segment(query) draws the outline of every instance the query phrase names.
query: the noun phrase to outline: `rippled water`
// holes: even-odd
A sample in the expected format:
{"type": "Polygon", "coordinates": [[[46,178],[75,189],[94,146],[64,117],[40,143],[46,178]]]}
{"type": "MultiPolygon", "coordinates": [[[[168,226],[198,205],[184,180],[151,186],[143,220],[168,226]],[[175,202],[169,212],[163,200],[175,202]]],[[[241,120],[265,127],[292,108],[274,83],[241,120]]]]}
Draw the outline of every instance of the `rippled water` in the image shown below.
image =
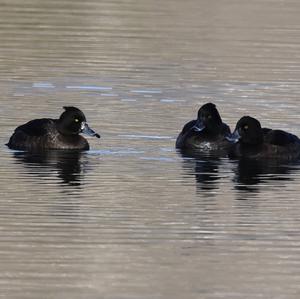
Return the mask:
{"type": "Polygon", "coordinates": [[[0,297],[9,298],[213,298],[300,298],[300,240],[299,163],[282,164],[273,162],[252,163],[205,155],[201,157],[185,156],[174,150],[175,138],[185,122],[194,118],[200,105],[208,101],[216,103],[224,120],[233,128],[240,116],[248,114],[259,118],[264,126],[284,129],[299,135],[300,55],[300,3],[294,0],[210,1],[203,0],[123,1],[10,0],[1,2],[0,19],[0,83],[1,93],[0,122],[1,162],[0,266],[0,297]],[[64,105],[76,105],[84,111],[91,127],[101,134],[101,140],[90,139],[91,151],[82,153],[50,152],[42,155],[11,151],[4,146],[16,126],[34,118],[59,116],[64,105]]]}

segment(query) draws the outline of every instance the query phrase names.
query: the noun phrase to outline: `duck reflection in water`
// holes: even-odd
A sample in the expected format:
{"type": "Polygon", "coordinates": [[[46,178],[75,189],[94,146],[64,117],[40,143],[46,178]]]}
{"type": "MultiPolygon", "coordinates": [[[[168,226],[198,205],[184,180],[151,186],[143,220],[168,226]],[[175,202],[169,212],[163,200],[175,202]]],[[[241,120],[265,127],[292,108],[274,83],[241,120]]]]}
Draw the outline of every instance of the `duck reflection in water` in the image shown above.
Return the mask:
{"type": "Polygon", "coordinates": [[[234,188],[241,193],[239,193],[239,199],[247,199],[247,194],[253,196],[257,195],[260,191],[262,185],[268,182],[273,181],[277,181],[276,187],[283,187],[285,182],[292,180],[291,173],[299,169],[300,163],[298,162],[290,163],[292,162],[284,163],[282,161],[274,160],[270,160],[242,158],[234,162],[237,162],[235,173],[234,181],[235,185],[234,188]]]}
{"type": "Polygon", "coordinates": [[[45,178],[49,178],[50,174],[54,171],[58,178],[62,179],[62,184],[66,184],[72,186],[81,186],[82,172],[84,167],[84,163],[82,160],[82,156],[84,154],[80,151],[71,151],[53,150],[40,153],[19,152],[15,152],[14,155],[18,162],[22,162],[31,172],[36,174],[41,179],[45,178]],[[51,170],[52,172],[45,174],[44,168],[51,170]],[[32,171],[34,167],[34,173],[32,171]]]}
{"type": "MultiPolygon", "coordinates": [[[[187,174],[194,176],[197,184],[197,191],[212,191],[219,188],[218,186],[218,182],[221,178],[219,174],[219,167],[223,160],[218,155],[214,155],[210,153],[201,153],[193,151],[179,151],[179,153],[183,159],[183,167],[187,174]]],[[[214,193],[209,192],[207,195],[209,194],[213,195],[214,193]]]]}

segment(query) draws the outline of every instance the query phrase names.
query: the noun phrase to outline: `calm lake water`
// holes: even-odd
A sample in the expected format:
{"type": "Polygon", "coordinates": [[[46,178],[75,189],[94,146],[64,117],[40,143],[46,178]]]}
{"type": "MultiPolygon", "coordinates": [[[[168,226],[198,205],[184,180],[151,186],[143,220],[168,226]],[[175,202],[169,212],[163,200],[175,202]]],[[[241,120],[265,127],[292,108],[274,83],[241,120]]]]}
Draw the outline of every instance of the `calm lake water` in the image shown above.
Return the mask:
{"type": "Polygon", "coordinates": [[[216,103],[223,118],[232,128],[242,115],[251,115],[261,120],[263,126],[284,129],[299,135],[300,61],[300,2],[295,0],[258,0],[248,1],[226,0],[166,0],[162,1],[112,0],[44,0],[2,0],[0,12],[0,81],[1,95],[0,122],[1,162],[0,257],[0,298],[105,298],[110,299],[205,298],[300,298],[300,201],[299,197],[300,164],[250,163],[209,156],[197,157],[183,156],[174,149],[175,138],[185,122],[195,117],[199,107],[209,101],[216,103]],[[64,105],[75,105],[84,111],[91,127],[101,134],[101,139],[90,139],[91,151],[76,154],[51,152],[44,155],[31,155],[10,150],[4,145],[16,126],[34,118],[59,116],[64,105]]]}

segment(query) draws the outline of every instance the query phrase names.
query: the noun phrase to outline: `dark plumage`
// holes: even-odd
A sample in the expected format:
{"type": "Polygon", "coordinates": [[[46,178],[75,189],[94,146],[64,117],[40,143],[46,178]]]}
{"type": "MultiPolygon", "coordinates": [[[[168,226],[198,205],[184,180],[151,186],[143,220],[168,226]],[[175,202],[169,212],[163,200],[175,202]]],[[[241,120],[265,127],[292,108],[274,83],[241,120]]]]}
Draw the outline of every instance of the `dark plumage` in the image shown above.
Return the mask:
{"type": "Polygon", "coordinates": [[[16,128],[7,145],[9,148],[17,150],[34,151],[39,151],[55,149],[74,150],[89,150],[89,144],[85,138],[79,135],[79,133],[83,133],[100,138],[100,135],[93,131],[86,122],[86,118],[82,111],[75,107],[64,107],[65,111],[61,115],[59,119],[55,119],[45,118],[32,120],[16,128]]]}
{"type": "Polygon", "coordinates": [[[219,113],[215,105],[211,103],[206,103],[200,108],[198,112],[198,116],[196,120],[192,120],[186,124],[183,128],[181,132],[178,136],[176,142],[176,148],[183,149],[213,150],[222,150],[228,148],[230,145],[230,143],[225,137],[231,134],[229,126],[223,123],[219,113]]]}
{"type": "Polygon", "coordinates": [[[280,130],[274,130],[266,128],[262,128],[260,123],[257,119],[247,116],[243,116],[237,123],[235,130],[230,139],[232,141],[237,142],[232,151],[232,155],[237,157],[260,158],[275,158],[287,160],[292,160],[300,157],[300,141],[298,137],[290,133],[280,130]]]}

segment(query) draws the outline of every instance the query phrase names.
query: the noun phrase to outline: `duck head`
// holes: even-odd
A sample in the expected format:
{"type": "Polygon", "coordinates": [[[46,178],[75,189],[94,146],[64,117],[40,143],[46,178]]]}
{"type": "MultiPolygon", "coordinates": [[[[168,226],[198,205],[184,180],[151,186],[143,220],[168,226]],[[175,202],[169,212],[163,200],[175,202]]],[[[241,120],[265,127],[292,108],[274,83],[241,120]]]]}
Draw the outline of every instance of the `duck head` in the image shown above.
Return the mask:
{"type": "Polygon", "coordinates": [[[86,121],[86,118],[83,112],[79,109],[75,107],[71,106],[66,106],[62,108],[66,109],[65,110],[61,115],[57,123],[59,132],[64,135],[77,135],[81,133],[94,137],[100,138],[100,135],[90,128],[86,121]]]}
{"type": "Polygon", "coordinates": [[[199,109],[196,123],[193,129],[198,132],[205,130],[209,132],[218,132],[220,129],[222,124],[222,120],[218,111],[214,103],[206,103],[199,109]]]}
{"type": "Polygon", "coordinates": [[[233,143],[239,142],[243,144],[252,145],[258,145],[262,143],[263,141],[263,133],[260,122],[256,119],[252,117],[248,116],[244,116],[237,122],[236,127],[232,135],[226,138],[233,143]]]}

